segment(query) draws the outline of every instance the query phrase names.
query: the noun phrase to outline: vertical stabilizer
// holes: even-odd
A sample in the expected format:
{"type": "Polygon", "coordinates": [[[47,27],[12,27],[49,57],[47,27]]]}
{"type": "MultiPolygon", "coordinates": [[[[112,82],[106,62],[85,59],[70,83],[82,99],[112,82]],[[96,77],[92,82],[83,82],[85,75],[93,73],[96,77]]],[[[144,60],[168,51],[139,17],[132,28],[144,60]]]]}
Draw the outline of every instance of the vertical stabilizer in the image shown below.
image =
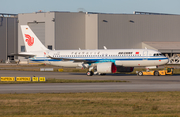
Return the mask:
{"type": "Polygon", "coordinates": [[[28,52],[37,51],[41,51],[48,50],[41,42],[33,32],[28,25],[21,25],[21,27],[23,38],[25,45],[27,53],[28,52]]]}

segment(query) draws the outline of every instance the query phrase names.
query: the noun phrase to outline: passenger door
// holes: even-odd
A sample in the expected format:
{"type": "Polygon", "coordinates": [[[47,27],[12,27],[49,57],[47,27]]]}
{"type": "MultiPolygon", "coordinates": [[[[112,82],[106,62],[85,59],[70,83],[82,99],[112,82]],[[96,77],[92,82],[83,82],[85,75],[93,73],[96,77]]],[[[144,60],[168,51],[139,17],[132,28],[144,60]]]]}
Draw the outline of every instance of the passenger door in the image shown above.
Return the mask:
{"type": "Polygon", "coordinates": [[[148,58],[148,51],[143,51],[143,60],[147,60],[148,58]]]}

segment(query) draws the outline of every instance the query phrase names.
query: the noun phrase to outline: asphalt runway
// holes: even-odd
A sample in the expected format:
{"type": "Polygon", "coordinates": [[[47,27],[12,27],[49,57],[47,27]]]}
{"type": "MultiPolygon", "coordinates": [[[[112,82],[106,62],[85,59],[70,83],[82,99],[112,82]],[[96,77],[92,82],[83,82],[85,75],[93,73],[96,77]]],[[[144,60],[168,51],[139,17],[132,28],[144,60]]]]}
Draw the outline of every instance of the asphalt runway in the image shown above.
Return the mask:
{"type": "Polygon", "coordinates": [[[0,70],[0,76],[3,77],[3,76],[10,77],[31,77],[33,76],[50,78],[65,79],[84,79],[89,80],[87,79],[100,80],[123,80],[128,81],[130,82],[109,83],[44,83],[24,84],[0,84],[0,93],[60,93],[81,92],[141,92],[162,91],[180,91],[180,75],[166,76],[142,76],[123,74],[108,74],[104,76],[100,76],[96,75],[92,76],[88,76],[87,77],[85,73],[74,73],[54,72],[41,72],[21,71],[0,70]]]}

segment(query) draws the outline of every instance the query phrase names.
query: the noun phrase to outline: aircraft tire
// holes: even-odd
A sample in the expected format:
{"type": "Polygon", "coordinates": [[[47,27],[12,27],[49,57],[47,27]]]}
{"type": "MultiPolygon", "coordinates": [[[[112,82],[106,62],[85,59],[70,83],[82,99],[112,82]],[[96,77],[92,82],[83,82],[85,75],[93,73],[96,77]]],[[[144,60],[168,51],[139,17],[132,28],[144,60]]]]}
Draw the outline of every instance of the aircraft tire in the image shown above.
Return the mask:
{"type": "Polygon", "coordinates": [[[86,76],[92,76],[93,74],[93,72],[92,71],[88,71],[86,74],[88,75],[86,76]]]}
{"type": "Polygon", "coordinates": [[[143,72],[141,71],[139,71],[138,74],[139,76],[143,76],[143,72]]]}
{"type": "Polygon", "coordinates": [[[159,76],[159,72],[157,71],[155,71],[154,74],[154,76],[159,76]]]}

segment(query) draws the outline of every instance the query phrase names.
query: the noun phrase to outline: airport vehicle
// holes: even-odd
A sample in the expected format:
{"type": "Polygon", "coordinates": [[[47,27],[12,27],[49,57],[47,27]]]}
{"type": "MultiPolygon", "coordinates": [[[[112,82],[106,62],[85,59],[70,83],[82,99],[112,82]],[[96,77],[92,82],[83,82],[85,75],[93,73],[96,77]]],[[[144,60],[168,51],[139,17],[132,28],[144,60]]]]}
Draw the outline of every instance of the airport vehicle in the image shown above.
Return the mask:
{"type": "Polygon", "coordinates": [[[166,67],[162,70],[158,70],[146,71],[136,71],[137,75],[141,76],[146,75],[152,75],[156,76],[165,75],[173,75],[173,69],[175,68],[171,67],[166,67]]]}
{"type": "Polygon", "coordinates": [[[40,62],[57,66],[70,67],[83,68],[87,68],[88,70],[87,74],[88,76],[92,76],[94,74],[98,74],[115,73],[116,71],[121,72],[132,72],[135,66],[141,66],[149,67],[166,64],[168,62],[168,58],[162,55],[159,51],[147,49],[110,49],[104,48],[106,49],[88,50],[48,50],[40,41],[32,31],[29,26],[25,25],[21,25],[22,35],[23,35],[26,51],[27,52],[22,52],[17,55],[20,56],[30,56],[29,60],[37,62],[40,62]]]}

